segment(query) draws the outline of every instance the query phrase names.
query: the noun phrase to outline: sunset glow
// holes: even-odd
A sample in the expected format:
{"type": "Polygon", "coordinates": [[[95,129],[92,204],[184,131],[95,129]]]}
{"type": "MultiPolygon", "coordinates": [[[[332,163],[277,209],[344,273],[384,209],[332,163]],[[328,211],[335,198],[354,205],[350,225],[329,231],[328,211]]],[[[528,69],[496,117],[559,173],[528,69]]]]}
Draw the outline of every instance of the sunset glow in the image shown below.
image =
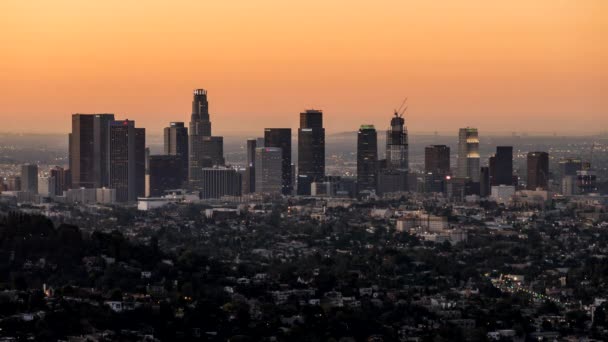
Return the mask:
{"type": "Polygon", "coordinates": [[[328,132],[355,131],[361,122],[386,127],[386,119],[407,95],[409,106],[406,121],[411,132],[456,132],[459,126],[471,125],[488,132],[532,131],[536,132],[595,133],[608,128],[608,1],[585,1],[325,1],[140,1],[126,0],[82,1],[70,0],[40,1],[2,0],[0,10],[0,132],[68,132],[71,113],[109,112],[147,127],[149,134],[159,133],[169,121],[189,121],[192,89],[207,88],[216,132],[258,131],[266,127],[297,126],[299,112],[306,108],[323,109],[328,132]]]}

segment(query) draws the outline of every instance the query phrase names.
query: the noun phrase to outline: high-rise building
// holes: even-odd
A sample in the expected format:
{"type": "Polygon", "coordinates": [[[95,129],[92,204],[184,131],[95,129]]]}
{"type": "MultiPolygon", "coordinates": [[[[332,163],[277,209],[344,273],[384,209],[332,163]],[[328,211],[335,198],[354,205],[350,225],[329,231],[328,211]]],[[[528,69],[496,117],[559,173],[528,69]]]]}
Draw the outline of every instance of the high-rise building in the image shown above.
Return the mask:
{"type": "Polygon", "coordinates": [[[257,139],[248,139],[246,147],[246,164],[245,171],[243,177],[243,184],[242,191],[244,194],[253,193],[255,192],[255,153],[257,146],[257,139]]]}
{"type": "Polygon", "coordinates": [[[201,199],[207,199],[220,198],[224,196],[241,196],[241,186],[242,182],[241,175],[238,171],[232,168],[220,167],[215,167],[211,168],[203,168],[202,172],[203,174],[201,192],[201,199]]]}
{"type": "Polygon", "coordinates": [[[189,156],[188,149],[188,128],[185,127],[183,122],[171,122],[169,127],[164,128],[164,154],[178,156],[181,162],[182,169],[181,173],[184,182],[188,180],[188,160],[189,156]]]}
{"type": "Polygon", "coordinates": [[[491,185],[495,186],[500,185],[513,185],[513,146],[497,146],[495,156],[490,161],[490,165],[491,185]]]}
{"type": "Polygon", "coordinates": [[[265,128],[264,147],[269,147],[280,148],[282,152],[282,172],[281,176],[282,182],[282,194],[289,195],[292,193],[292,174],[291,151],[291,128],[265,128]]]}
{"type": "Polygon", "coordinates": [[[362,125],[358,131],[357,146],[357,182],[358,192],[367,191],[375,191],[377,186],[378,168],[377,134],[377,132],[373,125],[362,125]]]}
{"type": "Polygon", "coordinates": [[[579,179],[578,176],[578,172],[583,170],[583,162],[579,159],[567,158],[559,161],[559,170],[561,177],[561,191],[563,195],[571,196],[579,193],[580,188],[576,184],[583,184],[587,183],[586,180],[590,177],[582,177],[580,182],[576,183],[579,179]]]}
{"type": "Polygon", "coordinates": [[[408,136],[404,118],[396,111],[393,118],[392,117],[390,127],[386,133],[386,156],[387,168],[393,170],[402,170],[409,171],[408,148],[408,136]]]}
{"type": "Polygon", "coordinates": [[[150,156],[149,150],[146,146],[146,132],[145,128],[135,128],[135,162],[136,180],[135,178],[136,186],[136,193],[137,197],[144,197],[146,188],[146,171],[148,160],[149,154],[150,156]]]}
{"type": "Polygon", "coordinates": [[[450,148],[445,145],[432,145],[425,148],[425,172],[430,173],[434,173],[439,174],[444,176],[450,174],[450,148]]]}
{"type": "Polygon", "coordinates": [[[183,174],[184,171],[181,156],[175,155],[153,155],[149,157],[148,178],[149,184],[148,188],[150,197],[158,197],[164,195],[167,190],[173,190],[181,188],[183,181],[183,174]]]}
{"type": "Polygon", "coordinates": [[[480,172],[480,197],[484,198],[490,196],[491,194],[491,185],[490,168],[488,167],[481,167],[480,172]]]}
{"type": "Polygon", "coordinates": [[[300,127],[298,130],[298,182],[303,182],[301,187],[298,183],[298,195],[310,195],[310,184],[313,182],[318,182],[322,180],[325,175],[325,130],[323,127],[323,113],[319,110],[307,110],[304,112],[300,113],[300,127]]]}
{"type": "Polygon", "coordinates": [[[38,166],[33,164],[25,164],[21,166],[21,191],[33,193],[35,194],[38,193],[38,166]]]}
{"type": "Polygon", "coordinates": [[[450,173],[450,148],[445,145],[430,145],[425,148],[425,174],[424,176],[425,192],[445,192],[447,188],[446,185],[446,178],[450,173]]]}
{"type": "Polygon", "coordinates": [[[195,89],[192,104],[192,112],[190,126],[190,134],[192,135],[211,136],[211,124],[210,119],[208,102],[207,95],[207,91],[204,89],[195,89]]]}
{"type": "Polygon", "coordinates": [[[577,171],[581,171],[583,168],[583,164],[582,160],[578,159],[568,158],[566,158],[559,161],[559,165],[560,171],[562,177],[569,176],[576,176],[577,172],[577,171]]]}
{"type": "Polygon", "coordinates": [[[189,133],[189,174],[188,178],[191,186],[200,190],[202,179],[202,168],[220,165],[224,165],[223,150],[223,137],[216,137],[211,135],[211,124],[209,114],[207,95],[207,91],[203,89],[198,89],[194,91],[194,96],[192,104],[192,112],[189,133]]]}
{"type": "Polygon", "coordinates": [[[56,181],[55,177],[49,176],[47,177],[39,177],[38,180],[38,194],[42,196],[49,197],[54,197],[57,195],[56,190],[56,181]]]}
{"type": "Polygon", "coordinates": [[[527,156],[527,190],[533,190],[539,189],[548,190],[549,168],[549,156],[547,152],[529,152],[527,156]]]}
{"type": "Polygon", "coordinates": [[[108,165],[109,183],[109,188],[116,189],[116,200],[119,202],[136,201],[138,197],[143,197],[145,193],[145,129],[141,128],[135,128],[135,121],[125,120],[123,121],[113,121],[109,123],[108,165]]]}
{"type": "Polygon", "coordinates": [[[108,158],[108,123],[114,120],[114,114],[72,114],[72,132],[69,136],[69,157],[72,182],[72,187],[77,188],[93,188],[105,186],[109,183],[108,166],[107,167],[108,158]]]}
{"type": "Polygon", "coordinates": [[[468,127],[459,129],[458,161],[457,178],[467,178],[473,182],[479,182],[480,178],[480,164],[479,143],[478,130],[475,128],[470,128],[468,127]]]}
{"type": "Polygon", "coordinates": [[[59,196],[70,187],[69,170],[65,170],[65,169],[59,166],[54,166],[50,171],[50,176],[55,178],[55,188],[54,193],[59,196]]]}
{"type": "Polygon", "coordinates": [[[273,147],[263,147],[259,148],[256,148],[255,163],[256,170],[255,177],[255,187],[256,193],[271,193],[278,194],[282,193],[283,187],[283,154],[281,148],[273,147]]]}

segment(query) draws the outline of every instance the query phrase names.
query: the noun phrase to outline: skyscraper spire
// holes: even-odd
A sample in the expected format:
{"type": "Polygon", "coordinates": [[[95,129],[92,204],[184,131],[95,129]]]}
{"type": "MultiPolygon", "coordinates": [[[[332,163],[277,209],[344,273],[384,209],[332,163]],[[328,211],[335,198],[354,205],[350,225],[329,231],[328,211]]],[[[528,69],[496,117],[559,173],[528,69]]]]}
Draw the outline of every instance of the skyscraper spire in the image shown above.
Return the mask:
{"type": "Polygon", "coordinates": [[[207,95],[207,91],[204,89],[195,89],[192,104],[192,112],[190,126],[190,134],[193,135],[207,136],[211,136],[211,124],[209,114],[207,95]]]}
{"type": "Polygon", "coordinates": [[[193,96],[191,120],[189,130],[189,145],[188,149],[189,157],[189,171],[188,173],[190,186],[196,189],[200,189],[203,174],[202,172],[204,167],[209,167],[217,165],[224,165],[223,150],[223,137],[215,137],[211,135],[211,125],[208,108],[207,91],[204,89],[196,89],[193,96]]]}

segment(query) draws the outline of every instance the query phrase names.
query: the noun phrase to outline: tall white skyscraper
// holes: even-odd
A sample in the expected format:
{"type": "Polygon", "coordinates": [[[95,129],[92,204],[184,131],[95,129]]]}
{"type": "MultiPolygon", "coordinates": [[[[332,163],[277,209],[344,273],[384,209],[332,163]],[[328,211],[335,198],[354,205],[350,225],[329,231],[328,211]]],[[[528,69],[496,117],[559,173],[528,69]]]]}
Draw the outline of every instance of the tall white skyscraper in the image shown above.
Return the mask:
{"type": "Polygon", "coordinates": [[[468,127],[459,129],[458,159],[457,178],[467,178],[474,182],[480,182],[480,165],[479,142],[478,132],[477,128],[470,128],[468,127]]]}

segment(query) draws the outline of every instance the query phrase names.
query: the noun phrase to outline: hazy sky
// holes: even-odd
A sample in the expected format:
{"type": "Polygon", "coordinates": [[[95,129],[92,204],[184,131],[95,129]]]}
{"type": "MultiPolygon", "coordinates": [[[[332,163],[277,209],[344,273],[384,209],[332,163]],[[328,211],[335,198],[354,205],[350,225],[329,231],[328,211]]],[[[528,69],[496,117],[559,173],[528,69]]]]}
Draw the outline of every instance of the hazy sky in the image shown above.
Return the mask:
{"type": "Polygon", "coordinates": [[[410,98],[406,124],[413,132],[453,131],[462,126],[477,126],[483,131],[518,131],[597,132],[608,129],[608,1],[513,0],[505,1],[469,0],[372,1],[198,0],[99,0],[0,0],[0,132],[68,132],[71,113],[114,112],[118,118],[131,118],[155,134],[170,121],[189,121],[193,88],[208,89],[214,134],[261,131],[265,127],[298,127],[298,113],[305,108],[324,109],[326,129],[332,132],[354,130],[364,122],[385,129],[395,108],[405,96],[410,98]]]}

